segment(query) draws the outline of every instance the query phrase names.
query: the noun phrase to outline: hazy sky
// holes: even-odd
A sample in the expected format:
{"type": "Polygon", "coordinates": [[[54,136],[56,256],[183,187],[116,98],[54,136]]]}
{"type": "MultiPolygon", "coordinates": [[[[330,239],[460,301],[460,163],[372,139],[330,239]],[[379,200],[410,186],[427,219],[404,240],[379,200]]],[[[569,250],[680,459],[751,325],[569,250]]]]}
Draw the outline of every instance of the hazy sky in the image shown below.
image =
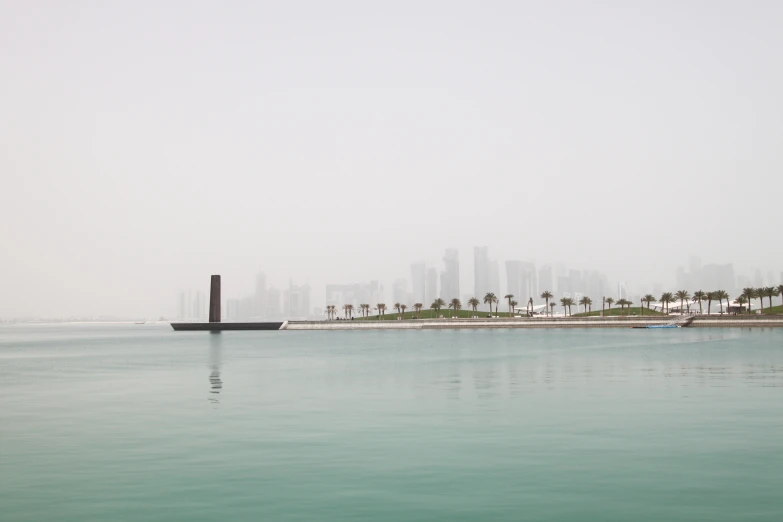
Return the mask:
{"type": "Polygon", "coordinates": [[[783,2],[478,2],[221,2],[0,0],[0,316],[95,314],[173,314],[178,289],[207,287],[210,273],[223,274],[225,296],[237,296],[251,286],[253,274],[261,267],[273,283],[310,281],[316,306],[324,283],[382,279],[390,295],[392,278],[410,276],[409,263],[422,259],[438,265],[445,247],[460,247],[464,287],[472,282],[472,246],[488,245],[493,258],[563,262],[575,268],[593,268],[633,283],[674,282],[674,269],[696,253],[706,262],[734,262],[737,270],[783,271],[780,207],[783,176],[783,2]]]}

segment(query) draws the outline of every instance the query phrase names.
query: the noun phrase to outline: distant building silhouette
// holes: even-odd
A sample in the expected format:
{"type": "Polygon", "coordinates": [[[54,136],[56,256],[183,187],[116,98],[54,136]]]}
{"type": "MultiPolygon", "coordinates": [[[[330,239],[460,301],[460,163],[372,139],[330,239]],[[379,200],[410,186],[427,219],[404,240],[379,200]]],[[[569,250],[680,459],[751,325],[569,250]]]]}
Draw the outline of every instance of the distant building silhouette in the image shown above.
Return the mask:
{"type": "Polygon", "coordinates": [[[446,249],[443,259],[445,267],[441,275],[441,282],[440,297],[448,302],[450,299],[460,296],[459,287],[459,255],[457,249],[446,249]]]}
{"type": "Polygon", "coordinates": [[[411,265],[412,298],[413,303],[424,303],[426,294],[426,266],[424,262],[419,262],[411,265]]]}
{"type": "Polygon", "coordinates": [[[286,312],[286,319],[305,319],[309,317],[311,311],[310,302],[310,285],[295,285],[290,279],[288,289],[284,291],[283,298],[283,307],[286,312]]]}
{"type": "Polygon", "coordinates": [[[497,293],[497,289],[491,289],[490,278],[490,273],[488,251],[488,247],[474,247],[474,296],[481,300],[486,293],[491,292],[497,293]]]}
{"type": "Polygon", "coordinates": [[[426,276],[425,297],[423,304],[427,306],[438,298],[438,272],[436,268],[432,267],[427,269],[426,276]]]}
{"type": "MultiPolygon", "coordinates": [[[[409,306],[413,303],[408,303],[408,287],[406,279],[399,278],[394,280],[392,288],[392,299],[393,303],[405,304],[409,306]]],[[[388,303],[387,306],[391,306],[388,303]]]]}
{"type": "Polygon", "coordinates": [[[267,287],[266,276],[263,272],[259,272],[256,276],[255,282],[254,305],[254,317],[258,320],[262,320],[266,318],[267,310],[267,287]]]}
{"type": "Polygon", "coordinates": [[[517,302],[521,304],[526,304],[531,296],[536,302],[539,297],[538,281],[536,275],[536,266],[531,262],[527,262],[515,260],[506,261],[507,292],[514,295],[517,302]]]}

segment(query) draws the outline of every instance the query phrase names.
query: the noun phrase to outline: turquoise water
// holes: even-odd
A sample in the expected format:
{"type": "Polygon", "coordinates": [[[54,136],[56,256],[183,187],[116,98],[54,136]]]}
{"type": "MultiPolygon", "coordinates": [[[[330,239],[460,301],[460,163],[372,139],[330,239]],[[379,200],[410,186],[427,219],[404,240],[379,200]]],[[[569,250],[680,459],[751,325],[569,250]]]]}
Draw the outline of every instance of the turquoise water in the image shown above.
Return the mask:
{"type": "Polygon", "coordinates": [[[739,329],[611,330],[530,330],[174,333],[168,326],[145,325],[0,326],[0,519],[11,521],[203,520],[380,521],[538,520],[545,521],[781,521],[783,511],[783,330],[739,329]]]}

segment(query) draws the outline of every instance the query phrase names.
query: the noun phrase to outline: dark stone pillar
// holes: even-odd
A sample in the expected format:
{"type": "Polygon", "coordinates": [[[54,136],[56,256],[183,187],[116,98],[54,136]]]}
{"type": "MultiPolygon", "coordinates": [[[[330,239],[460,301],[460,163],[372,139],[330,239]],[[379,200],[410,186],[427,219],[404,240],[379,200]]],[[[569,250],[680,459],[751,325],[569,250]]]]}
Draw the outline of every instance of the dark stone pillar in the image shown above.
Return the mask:
{"type": "Polygon", "coordinates": [[[212,275],[211,278],[210,301],[209,310],[209,322],[221,322],[221,282],[220,275],[212,275]]]}

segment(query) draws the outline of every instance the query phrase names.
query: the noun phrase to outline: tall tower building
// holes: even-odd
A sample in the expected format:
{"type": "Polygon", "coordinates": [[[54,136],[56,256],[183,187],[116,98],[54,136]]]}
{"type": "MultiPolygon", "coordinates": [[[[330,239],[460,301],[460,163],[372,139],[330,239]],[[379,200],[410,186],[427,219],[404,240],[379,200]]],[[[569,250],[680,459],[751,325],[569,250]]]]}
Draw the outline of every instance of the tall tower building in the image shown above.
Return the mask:
{"type": "Polygon", "coordinates": [[[392,290],[392,298],[394,303],[406,304],[410,308],[413,303],[409,303],[407,297],[408,297],[407,286],[407,280],[401,278],[394,280],[392,290]]]}
{"type": "Polygon", "coordinates": [[[539,294],[533,297],[537,297],[546,290],[554,294],[555,290],[553,284],[553,270],[551,265],[544,265],[539,269],[538,278],[538,288],[539,294]]]}
{"type": "Polygon", "coordinates": [[[281,298],[280,291],[276,288],[270,287],[267,292],[267,304],[266,319],[276,319],[280,318],[281,314],[281,298]]]}
{"type": "Polygon", "coordinates": [[[186,298],[186,294],[184,291],[179,293],[178,299],[177,312],[177,319],[182,320],[187,319],[186,298]]]}
{"type": "Polygon", "coordinates": [[[494,293],[500,298],[502,293],[501,291],[499,273],[499,267],[497,259],[489,259],[488,266],[488,284],[490,289],[489,291],[494,293]]]}
{"type": "Polygon", "coordinates": [[[506,262],[507,292],[514,295],[517,302],[521,304],[527,303],[529,298],[538,299],[538,289],[535,264],[527,262],[511,260],[506,262]]]}
{"type": "Polygon", "coordinates": [[[488,253],[488,247],[474,247],[474,296],[481,300],[486,293],[494,291],[490,287],[490,271],[488,253]]]}
{"type": "Polygon", "coordinates": [[[441,285],[440,296],[447,302],[453,298],[459,297],[459,257],[457,249],[446,249],[443,260],[445,266],[444,270],[441,274],[441,285]]]}
{"type": "Polygon", "coordinates": [[[423,303],[426,307],[438,297],[438,272],[434,267],[430,267],[426,273],[425,298],[423,303]]]}
{"type": "Polygon", "coordinates": [[[426,286],[426,265],[422,262],[411,264],[412,297],[413,303],[409,304],[420,303],[425,304],[426,286]]]}
{"type": "Polygon", "coordinates": [[[259,319],[263,319],[266,317],[267,307],[267,288],[266,277],[263,272],[259,272],[256,276],[255,284],[254,303],[254,316],[259,319]]]}

